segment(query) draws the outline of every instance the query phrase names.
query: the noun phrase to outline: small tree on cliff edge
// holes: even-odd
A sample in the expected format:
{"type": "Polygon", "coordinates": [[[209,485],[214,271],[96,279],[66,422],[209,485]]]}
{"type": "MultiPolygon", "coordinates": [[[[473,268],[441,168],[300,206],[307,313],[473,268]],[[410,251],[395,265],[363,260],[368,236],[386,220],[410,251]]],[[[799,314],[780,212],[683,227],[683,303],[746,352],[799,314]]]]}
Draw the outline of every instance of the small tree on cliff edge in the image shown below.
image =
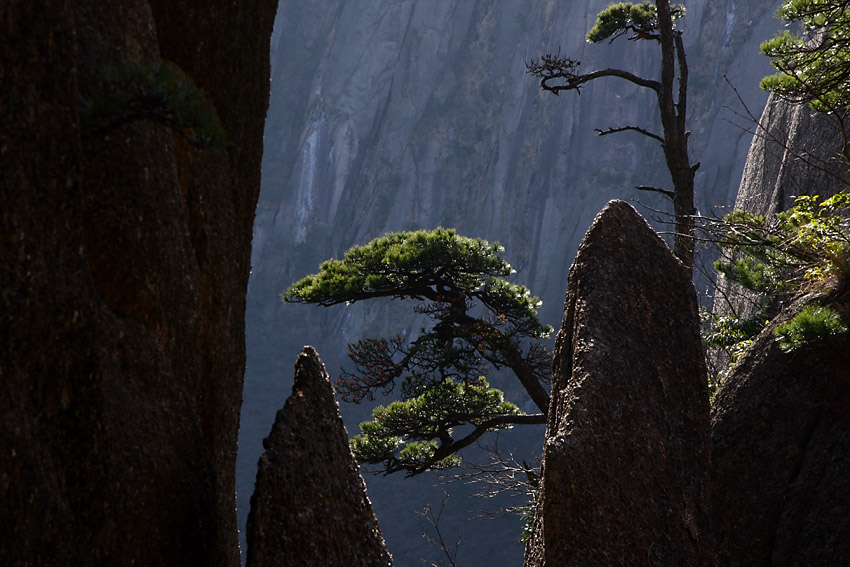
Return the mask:
{"type": "Polygon", "coordinates": [[[686,124],[688,69],[680,30],[674,29],[674,22],[685,14],[684,6],[670,6],[668,0],[657,0],[654,6],[650,1],[637,4],[624,2],[611,5],[599,14],[595,25],[587,35],[588,42],[597,43],[630,34],[629,40],[646,40],[658,42],[661,50],[661,80],[648,79],[623,70],[610,68],[584,73],[579,72],[579,62],[565,56],[548,54],[526,64],[528,73],[540,78],[541,88],[557,95],[560,91],[571,90],[579,91],[583,84],[604,77],[617,77],[656,92],[663,133],[658,134],[641,127],[629,125],[597,130],[599,136],[626,131],[633,131],[656,140],[661,144],[672,179],[673,190],[643,186],[637,189],[659,193],[672,200],[675,220],[674,253],[687,267],[694,267],[694,177],[700,163],[691,165],[688,156],[688,133],[686,124]],[[678,89],[673,88],[678,74],[678,89]]]}
{"type": "Polygon", "coordinates": [[[360,462],[379,466],[379,473],[406,471],[409,475],[459,465],[457,452],[475,442],[486,432],[519,424],[544,423],[549,401],[544,385],[551,376],[551,355],[535,339],[544,338],[553,330],[540,322],[536,314],[540,301],[525,288],[502,279],[514,271],[498,254],[504,250],[499,244],[457,235],[454,230],[438,228],[431,231],[389,233],[363,246],[351,247],[341,260],[330,259],[321,264],[319,273],[305,277],[282,292],[282,300],[327,306],[381,297],[416,300],[415,312],[425,315],[435,324],[410,342],[402,337],[362,339],[348,346],[354,372],[343,371],[336,388],[345,401],[359,402],[380,390],[389,393],[399,381],[402,400],[375,409],[373,421],[361,423],[362,434],[352,439],[352,449],[360,462]],[[489,367],[510,369],[541,412],[528,416],[503,398],[502,392],[490,387],[484,377],[489,367]],[[466,426],[464,435],[456,439],[455,429],[466,426]]]}
{"type": "Polygon", "coordinates": [[[759,86],[792,103],[809,103],[814,110],[830,115],[836,122],[842,137],[842,154],[845,161],[850,163],[850,129],[847,122],[848,109],[850,105],[850,0],[795,0],[784,2],[777,12],[777,17],[798,25],[802,33],[796,34],[786,30],[761,45],[761,52],[772,58],[772,64],[778,72],[763,79],[759,86]]]}

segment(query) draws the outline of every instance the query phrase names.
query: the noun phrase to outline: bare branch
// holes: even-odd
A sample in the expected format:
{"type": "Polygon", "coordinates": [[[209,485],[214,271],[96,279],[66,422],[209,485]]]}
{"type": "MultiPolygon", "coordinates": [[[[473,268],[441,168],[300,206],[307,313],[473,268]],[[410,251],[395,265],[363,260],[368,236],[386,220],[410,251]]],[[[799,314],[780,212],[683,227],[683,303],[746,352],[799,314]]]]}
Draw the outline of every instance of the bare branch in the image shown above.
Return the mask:
{"type": "Polygon", "coordinates": [[[511,451],[504,453],[499,446],[498,434],[491,445],[476,444],[478,448],[486,454],[486,461],[481,462],[464,461],[463,472],[442,472],[438,474],[448,482],[461,481],[479,486],[476,496],[489,499],[501,495],[522,498],[521,505],[504,507],[495,512],[480,512],[482,516],[496,517],[511,513],[521,512],[527,508],[529,496],[534,494],[538,487],[541,459],[539,455],[531,455],[531,466],[523,459],[519,461],[511,451]]]}
{"type": "Polygon", "coordinates": [[[632,126],[625,126],[623,127],[611,127],[605,130],[599,129],[595,129],[598,135],[602,136],[625,131],[634,131],[656,140],[660,142],[664,146],[664,138],[661,136],[640,127],[632,126]]]}
{"type": "Polygon", "coordinates": [[[542,89],[558,95],[561,90],[575,90],[579,92],[582,85],[593,80],[604,77],[618,77],[642,87],[649,88],[657,92],[661,89],[661,82],[647,79],[620,69],[610,68],[594,71],[584,74],[578,73],[579,61],[563,56],[559,54],[546,54],[535,60],[527,61],[526,66],[527,73],[541,79],[540,84],[542,89]],[[563,84],[550,84],[550,81],[563,80],[563,84]]]}
{"type": "Polygon", "coordinates": [[[659,193],[672,200],[676,194],[673,191],[659,188],[650,186],[637,186],[634,188],[641,191],[654,192],[659,193]]]}
{"type": "Polygon", "coordinates": [[[617,77],[628,81],[639,86],[651,89],[657,93],[661,88],[661,83],[657,81],[647,79],[626,71],[614,68],[607,68],[584,74],[569,76],[545,77],[541,79],[541,87],[545,90],[558,94],[559,91],[568,90],[579,90],[582,85],[591,81],[604,77],[617,77]],[[558,85],[550,85],[549,81],[558,78],[566,79],[566,83],[558,85]]]}
{"type": "MultiPolygon", "coordinates": [[[[422,535],[428,542],[434,544],[442,550],[448,561],[451,567],[458,567],[456,562],[458,550],[462,540],[462,536],[458,538],[452,549],[450,549],[440,528],[439,523],[445,506],[449,499],[449,493],[444,490],[444,497],[441,502],[439,510],[435,516],[430,504],[425,507],[422,512],[415,513],[426,520],[435,532],[436,537],[432,537],[424,533],[422,535]]],[[[430,567],[439,567],[440,564],[432,562],[430,567]]]]}

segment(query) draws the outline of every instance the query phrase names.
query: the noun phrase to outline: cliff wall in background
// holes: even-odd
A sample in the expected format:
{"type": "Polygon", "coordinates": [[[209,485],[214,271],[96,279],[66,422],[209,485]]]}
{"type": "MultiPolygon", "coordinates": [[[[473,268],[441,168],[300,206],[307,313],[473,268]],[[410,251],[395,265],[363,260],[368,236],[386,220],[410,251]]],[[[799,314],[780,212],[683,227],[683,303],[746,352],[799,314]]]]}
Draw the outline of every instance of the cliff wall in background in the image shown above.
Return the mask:
{"type": "Polygon", "coordinates": [[[0,196],[0,383],[0,562],[4,565],[239,565],[234,494],[237,431],[244,366],[244,298],[248,280],[252,222],[259,188],[263,122],[268,100],[269,46],[275,2],[119,0],[115,1],[6,1],[0,9],[0,196]],[[145,92],[146,73],[165,61],[178,79],[198,96],[191,100],[224,128],[227,144],[218,148],[193,146],[163,123],[174,107],[165,91],[145,92]],[[142,117],[122,114],[133,97],[129,90],[165,100],[142,117]],[[125,84],[115,79],[124,69],[125,84]]]}
{"type": "MultiPolygon", "coordinates": [[[[524,61],[550,50],[574,55],[587,69],[615,65],[646,75],[657,73],[660,58],[652,46],[621,40],[612,45],[588,45],[583,38],[607,0],[325,0],[281,3],[272,40],[272,92],[267,123],[262,186],[255,227],[247,313],[248,360],[237,480],[241,522],[245,519],[262,440],[288,390],[289,362],[305,343],[321,351],[332,376],[339,374],[346,342],[358,337],[417,330],[420,324],[402,310],[379,304],[324,309],[280,304],[278,294],[293,281],[316,270],[320,261],[389,231],[451,225],[462,234],[502,241],[519,280],[543,299],[542,318],[550,324],[559,321],[568,272],[576,247],[594,216],[610,198],[636,199],[663,210],[667,204],[632,188],[640,184],[668,185],[668,176],[658,144],[633,133],[598,138],[593,129],[630,124],[656,128],[655,102],[649,94],[615,78],[587,86],[580,95],[545,95],[525,72],[524,61]]],[[[773,16],[779,1],[686,1],[688,14],[683,23],[691,71],[690,94],[691,156],[702,163],[695,182],[700,211],[733,203],[751,137],[725,120],[738,102],[722,76],[727,74],[751,108],[760,108],[766,96],[757,89],[757,79],[770,72],[769,62],[758,53],[758,43],[782,26],[773,16]]],[[[392,477],[370,480],[370,495],[392,554],[405,565],[432,554],[418,534],[426,526],[411,512],[441,498],[431,479],[405,480],[392,477]]],[[[484,539],[466,531],[464,547],[477,550],[476,557],[460,558],[468,565],[521,561],[522,547],[485,551],[484,539]]],[[[518,536],[519,521],[477,528],[512,542],[518,536]]],[[[515,441],[539,452],[543,431],[536,429],[515,441]]],[[[342,409],[352,431],[368,411],[346,405],[342,409]]],[[[457,506],[461,517],[482,503],[452,498],[446,516],[457,506]]],[[[452,531],[471,530],[463,522],[444,520],[452,531]]]]}
{"type": "MultiPolygon", "coordinates": [[[[841,154],[842,138],[837,121],[825,114],[815,113],[806,105],[792,105],[771,95],[759,119],[760,128],[750,147],[734,207],[756,214],[768,216],[792,207],[796,196],[805,195],[831,196],[847,188],[848,179],[841,154]]],[[[734,314],[743,318],[752,316],[760,309],[755,295],[731,282],[719,280],[713,310],[717,314],[734,314]]],[[[717,353],[715,365],[724,365],[728,362],[722,353],[717,353]]]]}

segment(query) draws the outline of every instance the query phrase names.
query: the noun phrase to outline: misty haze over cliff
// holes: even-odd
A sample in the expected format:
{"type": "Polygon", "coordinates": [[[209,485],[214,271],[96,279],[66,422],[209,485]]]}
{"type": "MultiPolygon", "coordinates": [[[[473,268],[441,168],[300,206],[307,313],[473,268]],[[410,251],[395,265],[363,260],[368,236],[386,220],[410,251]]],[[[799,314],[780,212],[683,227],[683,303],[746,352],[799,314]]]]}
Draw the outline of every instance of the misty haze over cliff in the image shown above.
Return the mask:
{"type": "MultiPolygon", "coordinates": [[[[580,59],[583,69],[617,66],[648,77],[657,77],[660,56],[656,45],[619,40],[613,44],[589,45],[583,38],[608,0],[324,0],[316,2],[283,2],[279,6],[272,43],[272,90],[266,128],[262,188],[256,218],[246,318],[248,358],[244,389],[237,476],[240,522],[244,525],[262,440],[291,388],[293,362],[303,344],[315,345],[333,375],[344,363],[345,343],[360,337],[417,330],[421,323],[408,316],[410,307],[371,303],[331,308],[281,304],[278,294],[292,282],[317,269],[320,262],[389,231],[451,226],[464,235],[501,241],[520,281],[544,300],[540,318],[551,325],[560,320],[567,273],[578,243],[598,210],[611,198],[636,199],[650,207],[667,210],[665,202],[634,190],[634,185],[670,186],[658,143],[631,132],[598,138],[593,129],[627,125],[659,129],[654,95],[622,80],[606,79],[557,97],[541,92],[536,81],[525,74],[525,61],[552,50],[580,59]]],[[[782,26],[773,16],[779,1],[701,1],[685,2],[688,14],[681,23],[691,71],[689,109],[692,158],[702,163],[696,178],[697,205],[702,213],[734,202],[750,136],[723,119],[733,117],[724,106],[738,107],[735,94],[722,77],[726,74],[753,111],[759,112],[766,97],[757,87],[758,79],[770,71],[768,60],[758,54],[758,44],[782,26]]],[[[441,500],[433,478],[367,478],[375,511],[397,565],[415,565],[421,557],[437,557],[438,551],[417,535],[428,527],[414,512],[441,500]]],[[[522,560],[518,520],[466,522],[470,510],[488,505],[465,497],[471,489],[460,488],[447,505],[445,527],[452,539],[464,535],[459,558],[463,565],[518,565],[522,560]]],[[[522,450],[539,452],[544,429],[505,434],[505,442],[529,445],[522,450]]],[[[357,433],[357,422],[368,417],[368,409],[343,405],[350,434],[357,433]]],[[[511,395],[511,384],[495,382],[511,395]]]]}

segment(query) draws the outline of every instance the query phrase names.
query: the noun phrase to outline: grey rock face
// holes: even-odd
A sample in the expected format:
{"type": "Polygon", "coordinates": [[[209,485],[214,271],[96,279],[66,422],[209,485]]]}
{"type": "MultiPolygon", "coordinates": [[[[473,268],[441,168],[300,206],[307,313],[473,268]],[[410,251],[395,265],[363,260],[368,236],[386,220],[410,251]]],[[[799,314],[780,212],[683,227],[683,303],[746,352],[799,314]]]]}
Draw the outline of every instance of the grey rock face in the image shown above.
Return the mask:
{"type": "Polygon", "coordinates": [[[570,273],[563,323],[557,339],[552,394],[534,533],[526,553],[527,567],[589,565],[709,565],[711,554],[708,501],[709,439],[709,404],[695,293],[689,274],[641,216],[629,204],[614,200],[599,213],[581,245],[570,273]]]}
{"type": "Polygon", "coordinates": [[[269,436],[264,441],[265,452],[260,460],[247,529],[247,567],[258,567],[287,565],[324,567],[329,566],[375,567],[391,565],[391,560],[366,493],[366,488],[348,444],[347,435],[329,377],[316,351],[311,347],[305,347],[297,359],[292,393],[278,414],[269,436]]]}
{"type": "MultiPolygon", "coordinates": [[[[792,207],[796,196],[805,195],[831,196],[847,188],[850,181],[841,153],[842,139],[837,123],[832,117],[812,111],[808,105],[789,104],[771,95],[759,120],[759,135],[754,137],[749,150],[734,208],[767,216],[792,207]]],[[[734,314],[742,318],[750,317],[759,310],[755,295],[735,284],[720,279],[713,310],[718,315],[734,314]]],[[[718,352],[714,364],[719,368],[729,363],[724,354],[718,352]]],[[[767,316],[775,315],[778,307],[773,306],[767,316]]]]}
{"type": "Polygon", "coordinates": [[[849,181],[841,154],[842,140],[837,122],[830,116],[815,112],[807,105],[789,104],[771,95],[760,119],[763,131],[752,140],[735,204],[735,208],[763,215],[773,214],[793,206],[795,197],[801,195],[813,195],[830,196],[846,188],[849,181]]]}
{"type": "Polygon", "coordinates": [[[764,331],[733,369],[720,387],[712,407],[712,469],[711,480],[715,535],[720,566],[766,565],[780,566],[803,565],[850,565],[850,403],[850,340],[786,354],[779,348],[773,329],[818,298],[807,297],[793,304],[764,331]]]}

